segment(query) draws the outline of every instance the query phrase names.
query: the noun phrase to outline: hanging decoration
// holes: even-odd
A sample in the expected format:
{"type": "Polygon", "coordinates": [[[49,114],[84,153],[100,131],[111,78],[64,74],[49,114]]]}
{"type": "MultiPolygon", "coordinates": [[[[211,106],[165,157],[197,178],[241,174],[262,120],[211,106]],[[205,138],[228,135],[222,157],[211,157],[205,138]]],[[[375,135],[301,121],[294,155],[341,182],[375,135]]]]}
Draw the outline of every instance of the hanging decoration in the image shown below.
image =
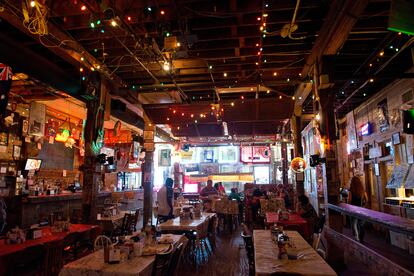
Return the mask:
{"type": "Polygon", "coordinates": [[[7,66],[6,64],[0,63],[0,121],[6,114],[6,110],[8,102],[10,87],[11,89],[12,77],[12,71],[11,67],[7,66]]]}
{"type": "Polygon", "coordinates": [[[29,0],[22,0],[22,10],[24,19],[22,24],[27,28],[29,32],[36,35],[43,36],[48,34],[47,17],[48,7],[36,0],[27,1],[29,0]]]}
{"type": "Polygon", "coordinates": [[[294,171],[296,173],[303,173],[306,168],[306,162],[303,158],[299,157],[295,157],[291,162],[291,164],[290,166],[293,172],[294,171]]]}

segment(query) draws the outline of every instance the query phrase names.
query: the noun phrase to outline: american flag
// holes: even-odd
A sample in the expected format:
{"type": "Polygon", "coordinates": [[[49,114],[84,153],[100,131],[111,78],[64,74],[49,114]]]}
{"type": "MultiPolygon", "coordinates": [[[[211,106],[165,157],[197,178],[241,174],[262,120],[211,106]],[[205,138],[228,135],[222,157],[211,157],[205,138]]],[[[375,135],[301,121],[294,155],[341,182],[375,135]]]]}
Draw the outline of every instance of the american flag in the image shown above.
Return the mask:
{"type": "Polygon", "coordinates": [[[6,64],[0,63],[0,81],[4,81],[11,80],[12,78],[12,71],[11,67],[7,66],[6,64]]]}

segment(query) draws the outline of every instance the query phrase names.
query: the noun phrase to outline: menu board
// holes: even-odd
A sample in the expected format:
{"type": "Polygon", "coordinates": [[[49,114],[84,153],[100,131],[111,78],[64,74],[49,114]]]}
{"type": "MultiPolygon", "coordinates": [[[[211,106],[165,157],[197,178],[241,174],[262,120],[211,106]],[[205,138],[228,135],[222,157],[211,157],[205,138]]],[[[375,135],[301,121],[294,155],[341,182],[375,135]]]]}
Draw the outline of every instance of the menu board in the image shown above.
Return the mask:
{"type": "Polygon", "coordinates": [[[266,146],[241,146],[241,157],[240,155],[241,162],[246,163],[270,163],[270,147],[266,146]]]}

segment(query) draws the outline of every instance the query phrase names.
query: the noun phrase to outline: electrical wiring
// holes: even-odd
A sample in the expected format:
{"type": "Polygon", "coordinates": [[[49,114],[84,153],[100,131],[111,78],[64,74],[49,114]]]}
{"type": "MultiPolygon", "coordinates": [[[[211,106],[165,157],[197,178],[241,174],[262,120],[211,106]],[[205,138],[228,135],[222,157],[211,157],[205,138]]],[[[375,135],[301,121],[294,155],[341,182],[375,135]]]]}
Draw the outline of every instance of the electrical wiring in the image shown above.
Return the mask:
{"type": "Polygon", "coordinates": [[[30,1],[24,0],[22,3],[22,10],[24,19],[22,24],[27,28],[30,33],[35,34],[41,36],[48,34],[47,17],[48,11],[47,7],[35,0],[30,1]]]}

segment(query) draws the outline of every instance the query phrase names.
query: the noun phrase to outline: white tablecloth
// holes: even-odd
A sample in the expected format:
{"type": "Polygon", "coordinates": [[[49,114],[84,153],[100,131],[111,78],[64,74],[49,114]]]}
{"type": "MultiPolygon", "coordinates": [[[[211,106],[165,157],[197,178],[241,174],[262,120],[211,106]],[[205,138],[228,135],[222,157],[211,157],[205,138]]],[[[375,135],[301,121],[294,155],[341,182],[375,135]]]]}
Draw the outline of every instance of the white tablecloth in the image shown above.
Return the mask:
{"type": "Polygon", "coordinates": [[[160,224],[160,227],[162,231],[183,231],[200,230],[202,224],[206,222],[206,220],[210,218],[216,214],[214,213],[202,213],[202,216],[199,218],[192,219],[187,219],[183,220],[179,217],[172,219],[160,224]]]}
{"type": "MultiPolygon", "coordinates": [[[[63,267],[59,275],[60,276],[131,276],[150,276],[152,272],[152,267],[156,256],[145,256],[135,257],[117,264],[108,264],[104,262],[103,250],[98,251],[93,253],[73,262],[69,263],[63,267]]],[[[181,235],[168,235],[174,240],[174,244],[178,243],[181,239],[186,239],[181,235]]],[[[167,244],[162,246],[168,246],[167,244]]]]}
{"type": "Polygon", "coordinates": [[[332,276],[337,275],[335,272],[324,260],[301,236],[297,231],[285,231],[296,247],[297,252],[303,254],[304,256],[296,260],[282,260],[278,259],[278,245],[272,241],[270,230],[254,230],[253,236],[255,259],[255,267],[256,275],[268,275],[275,272],[292,273],[297,273],[303,275],[314,276],[325,275],[332,276]]]}

